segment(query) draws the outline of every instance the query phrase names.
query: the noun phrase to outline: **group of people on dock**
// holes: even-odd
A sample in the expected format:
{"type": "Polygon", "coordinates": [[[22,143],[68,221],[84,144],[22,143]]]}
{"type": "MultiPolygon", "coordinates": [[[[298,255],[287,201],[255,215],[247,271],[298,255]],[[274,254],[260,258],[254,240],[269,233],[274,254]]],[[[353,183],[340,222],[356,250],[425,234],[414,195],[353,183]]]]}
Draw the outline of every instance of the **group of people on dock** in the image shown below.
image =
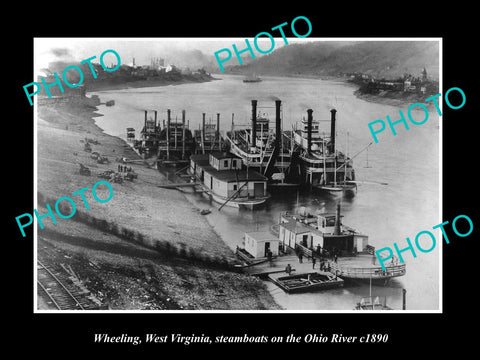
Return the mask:
{"type": "MultiPolygon", "coordinates": [[[[311,255],[312,269],[315,269],[316,264],[318,258],[319,262],[319,270],[321,271],[330,272],[332,269],[331,262],[337,263],[338,256],[338,252],[335,248],[330,252],[324,250],[319,244],[316,249],[311,251],[311,255]]],[[[303,263],[304,252],[303,249],[298,246],[295,249],[296,256],[298,257],[299,263],[303,263]]],[[[292,268],[290,264],[287,264],[285,271],[289,276],[292,271],[292,268]]]]}
{"type": "MultiPolygon", "coordinates": [[[[315,250],[311,250],[311,255],[313,266],[314,269],[316,262],[317,258],[320,260],[321,264],[325,262],[329,259],[334,262],[337,263],[338,255],[339,253],[334,247],[331,252],[329,252],[324,249],[323,249],[319,244],[315,250]]],[[[299,260],[299,263],[303,263],[303,259],[304,253],[303,249],[299,246],[297,246],[296,245],[295,252],[299,260]]]]}

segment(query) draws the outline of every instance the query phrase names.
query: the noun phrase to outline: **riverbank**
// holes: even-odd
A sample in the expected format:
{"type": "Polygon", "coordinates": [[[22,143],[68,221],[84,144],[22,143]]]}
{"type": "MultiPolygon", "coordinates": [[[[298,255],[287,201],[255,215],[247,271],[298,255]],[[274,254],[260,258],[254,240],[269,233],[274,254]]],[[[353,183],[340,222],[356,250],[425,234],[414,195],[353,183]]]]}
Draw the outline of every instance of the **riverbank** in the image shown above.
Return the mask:
{"type": "Polygon", "coordinates": [[[377,94],[373,94],[363,93],[359,90],[355,90],[354,95],[358,98],[370,102],[385,105],[393,106],[404,109],[415,103],[421,103],[425,105],[429,109],[435,106],[433,102],[425,102],[425,98],[427,98],[430,96],[424,96],[420,98],[417,94],[412,94],[395,92],[385,91],[381,91],[377,94]]]}
{"type": "Polygon", "coordinates": [[[178,74],[170,76],[164,76],[150,77],[141,79],[129,80],[125,77],[121,77],[92,82],[88,84],[88,92],[129,89],[130,88],[139,88],[163,86],[174,85],[180,85],[190,83],[197,83],[208,82],[221,79],[213,77],[209,74],[195,73],[197,74],[178,74]]]}
{"type": "Polygon", "coordinates": [[[426,95],[401,91],[385,90],[381,90],[376,94],[367,93],[362,91],[360,85],[351,81],[350,79],[342,77],[329,79],[329,80],[341,82],[343,84],[352,88],[353,94],[359,99],[373,103],[397,107],[402,109],[406,108],[415,103],[423,103],[428,109],[436,107],[432,102],[425,102],[426,97],[427,99],[431,95],[426,95]]]}
{"type": "MultiPolygon", "coordinates": [[[[123,140],[104,133],[93,121],[98,100],[84,97],[83,102],[38,106],[37,153],[37,186],[39,196],[53,207],[55,200],[63,196],[72,196],[77,206],[77,214],[69,219],[58,218],[54,225],[49,217],[44,219],[45,230],[38,228],[39,242],[47,243],[53,253],[59,256],[54,260],[71,266],[90,291],[112,309],[126,310],[157,309],[238,309],[247,310],[280,309],[262,282],[232,271],[228,267],[236,261],[234,254],[201,214],[199,209],[194,208],[181,192],[157,187],[168,180],[141,159],[123,140]],[[84,193],[90,209],[86,210],[80,197],[71,194],[85,187],[90,189],[100,179],[97,175],[109,169],[117,171],[117,157],[138,161],[128,164],[139,176],[132,182],[115,183],[109,181],[113,188],[113,198],[107,203],[97,203],[89,190],[84,193]],[[108,159],[109,163],[99,164],[84,147],[88,140],[92,149],[108,159]],[[80,175],[80,164],[91,169],[91,176],[80,175]]],[[[38,210],[41,215],[47,213],[47,209],[39,203],[38,210]]]]}

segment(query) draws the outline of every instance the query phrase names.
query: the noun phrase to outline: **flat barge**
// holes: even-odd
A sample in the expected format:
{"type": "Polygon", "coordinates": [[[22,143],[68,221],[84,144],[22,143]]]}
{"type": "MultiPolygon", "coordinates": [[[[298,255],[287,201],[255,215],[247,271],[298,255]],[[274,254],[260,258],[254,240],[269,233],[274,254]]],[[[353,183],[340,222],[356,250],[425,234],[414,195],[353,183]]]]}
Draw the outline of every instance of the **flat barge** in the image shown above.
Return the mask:
{"type": "Polygon", "coordinates": [[[270,274],[268,278],[287,293],[298,293],[318,291],[333,288],[342,287],[344,283],[344,280],[330,272],[322,272],[311,272],[285,276],[281,276],[270,274]]]}

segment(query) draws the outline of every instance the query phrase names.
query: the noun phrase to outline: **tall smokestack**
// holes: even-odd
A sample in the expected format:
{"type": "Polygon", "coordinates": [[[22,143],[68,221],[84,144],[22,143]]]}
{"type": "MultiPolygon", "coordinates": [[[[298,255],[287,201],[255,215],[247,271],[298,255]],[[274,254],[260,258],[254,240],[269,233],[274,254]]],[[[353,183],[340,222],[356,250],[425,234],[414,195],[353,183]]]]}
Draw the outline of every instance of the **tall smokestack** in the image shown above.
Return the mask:
{"type": "Polygon", "coordinates": [[[275,101],[276,111],[276,120],[275,126],[276,124],[275,137],[275,145],[278,149],[280,147],[281,143],[281,135],[282,137],[281,130],[281,120],[280,116],[281,106],[281,100],[277,100],[275,101]]]}
{"type": "Polygon", "coordinates": [[[337,110],[333,109],[331,111],[331,148],[330,152],[334,154],[335,152],[335,133],[336,111],[337,110]]]}
{"type": "Polygon", "coordinates": [[[220,113],[217,113],[217,119],[216,134],[218,141],[218,151],[221,151],[221,146],[220,129],[220,113]]]}
{"type": "Polygon", "coordinates": [[[185,140],[186,135],[185,133],[186,129],[185,124],[186,118],[185,114],[186,114],[185,110],[182,110],[182,159],[185,159],[185,144],[186,138],[185,140]]]}
{"type": "Polygon", "coordinates": [[[313,111],[312,109],[308,109],[307,112],[308,115],[307,120],[307,153],[309,154],[311,153],[312,135],[312,130],[313,114],[312,116],[313,111]]]}
{"type": "Polygon", "coordinates": [[[170,154],[170,124],[171,110],[169,109],[167,109],[167,122],[166,135],[167,153],[167,160],[171,159],[170,158],[169,156],[170,154]]]}
{"type": "Polygon", "coordinates": [[[204,113],[202,113],[202,142],[206,141],[205,140],[205,118],[206,114],[204,113]]]}
{"type": "Polygon", "coordinates": [[[341,230],[340,225],[341,227],[340,210],[340,203],[338,203],[337,206],[335,220],[334,231],[334,235],[339,235],[341,234],[341,230]]]}
{"type": "Polygon", "coordinates": [[[145,110],[144,113],[145,113],[144,124],[144,128],[146,132],[147,129],[146,125],[147,121],[147,112],[149,111],[145,110]]]}
{"type": "Polygon", "coordinates": [[[251,146],[254,147],[256,146],[256,128],[257,104],[257,100],[252,100],[252,134],[251,132],[252,136],[251,142],[252,140],[251,146]]]}
{"type": "Polygon", "coordinates": [[[157,110],[154,110],[154,115],[155,113],[154,118],[154,126],[155,124],[154,128],[154,131],[156,131],[157,125],[157,110]]]}

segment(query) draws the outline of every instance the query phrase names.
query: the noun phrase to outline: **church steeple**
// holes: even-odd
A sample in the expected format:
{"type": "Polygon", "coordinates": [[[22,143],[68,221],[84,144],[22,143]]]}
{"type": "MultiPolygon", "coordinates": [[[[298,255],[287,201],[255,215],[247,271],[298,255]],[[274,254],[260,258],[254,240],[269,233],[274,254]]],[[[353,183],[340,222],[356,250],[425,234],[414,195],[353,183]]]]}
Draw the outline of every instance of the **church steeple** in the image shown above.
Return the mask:
{"type": "Polygon", "coordinates": [[[427,80],[427,72],[425,67],[424,66],[422,73],[422,80],[425,81],[427,80]]]}

